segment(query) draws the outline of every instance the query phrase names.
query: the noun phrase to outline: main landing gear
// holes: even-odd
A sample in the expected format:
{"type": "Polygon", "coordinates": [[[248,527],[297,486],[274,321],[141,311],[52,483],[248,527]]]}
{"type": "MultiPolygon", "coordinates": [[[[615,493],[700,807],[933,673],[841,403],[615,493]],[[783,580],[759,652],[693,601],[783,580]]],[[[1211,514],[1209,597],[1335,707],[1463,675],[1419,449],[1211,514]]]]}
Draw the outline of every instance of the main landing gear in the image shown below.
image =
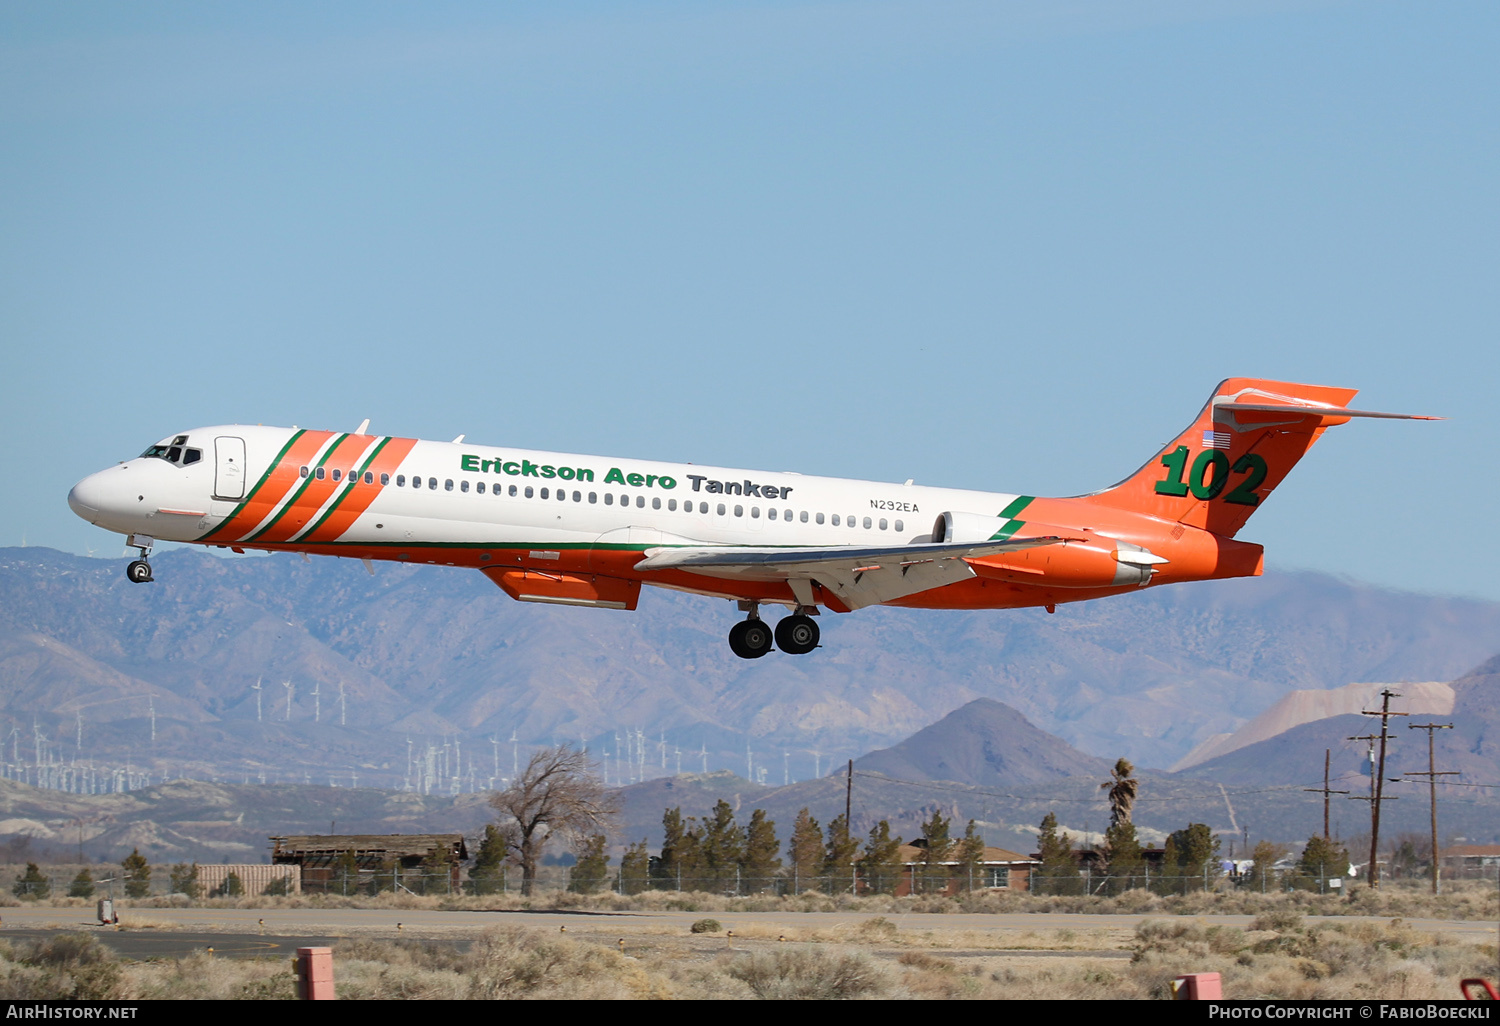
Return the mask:
{"type": "MultiPolygon", "coordinates": [[[[791,615],[781,618],[774,631],[760,619],[757,602],[740,602],[741,610],[747,613],[747,619],[736,624],[729,633],[729,644],[735,655],[745,659],[754,659],[766,655],[774,646],[789,654],[805,654],[818,647],[820,632],[816,622],[800,607],[791,615]]],[[[814,607],[807,612],[816,611],[814,607]]]]}
{"type": "Polygon", "coordinates": [[[153,573],[149,561],[149,557],[154,539],[143,536],[130,535],[127,542],[128,546],[137,548],[140,554],[140,558],[129,563],[126,569],[126,576],[133,583],[147,583],[153,581],[153,573]]]}

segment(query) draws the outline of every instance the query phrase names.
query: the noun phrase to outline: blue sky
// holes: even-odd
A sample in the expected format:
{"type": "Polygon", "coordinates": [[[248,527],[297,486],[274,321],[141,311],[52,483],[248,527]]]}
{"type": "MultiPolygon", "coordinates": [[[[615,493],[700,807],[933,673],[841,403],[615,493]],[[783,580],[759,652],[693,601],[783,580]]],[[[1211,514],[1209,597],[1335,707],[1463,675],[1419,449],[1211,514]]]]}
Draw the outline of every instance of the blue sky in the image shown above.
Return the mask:
{"type": "Polygon", "coordinates": [[[491,443],[1045,494],[1074,494],[1118,481],[1188,422],[1219,379],[1244,374],[1362,388],[1361,407],[1447,415],[1446,423],[1357,422],[1330,433],[1240,536],[1266,544],[1272,568],[1316,568],[1396,587],[1500,599],[1500,545],[1494,543],[1496,404],[1500,8],[1484,3],[1345,2],[929,2],[166,5],[7,3],[0,11],[0,468],[0,541],[117,555],[118,540],[72,517],[63,498],[75,480],[185,427],[239,421],[378,431],[491,443]]]}

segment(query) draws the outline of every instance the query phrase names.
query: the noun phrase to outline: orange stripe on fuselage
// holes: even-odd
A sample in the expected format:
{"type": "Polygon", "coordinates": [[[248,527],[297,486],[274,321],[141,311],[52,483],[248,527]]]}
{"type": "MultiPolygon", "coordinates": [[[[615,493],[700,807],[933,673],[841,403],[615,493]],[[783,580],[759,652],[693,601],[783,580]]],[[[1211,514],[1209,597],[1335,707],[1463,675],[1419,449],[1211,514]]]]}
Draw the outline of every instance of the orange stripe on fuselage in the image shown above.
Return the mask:
{"type": "Polygon", "coordinates": [[[260,487],[253,492],[235,514],[199,541],[206,542],[237,540],[256,528],[300,481],[300,467],[309,463],[320,447],[333,436],[333,432],[308,430],[304,432],[291,446],[260,487]]]}
{"type": "Polygon", "coordinates": [[[335,491],[343,487],[343,481],[335,482],[331,474],[336,468],[345,474],[354,469],[356,461],[375,440],[375,436],[349,435],[336,445],[322,463],[327,475],[323,480],[312,479],[293,505],[285,509],[278,521],[269,529],[250,541],[282,542],[287,541],[310,522],[335,491]]]}
{"type": "Polygon", "coordinates": [[[361,479],[351,488],[338,507],[322,524],[298,541],[309,543],[329,542],[339,539],[369,507],[385,486],[380,483],[380,474],[392,474],[417,443],[415,439],[390,438],[367,469],[372,476],[372,483],[367,484],[361,479]]]}

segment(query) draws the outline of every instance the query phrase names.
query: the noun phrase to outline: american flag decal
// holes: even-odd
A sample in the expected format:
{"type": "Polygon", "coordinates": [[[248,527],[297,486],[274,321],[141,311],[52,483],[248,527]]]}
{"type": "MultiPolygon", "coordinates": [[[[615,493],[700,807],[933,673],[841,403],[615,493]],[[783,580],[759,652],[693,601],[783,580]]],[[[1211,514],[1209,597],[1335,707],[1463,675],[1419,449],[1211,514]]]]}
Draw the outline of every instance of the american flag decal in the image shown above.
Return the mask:
{"type": "Polygon", "coordinates": [[[1228,450],[1231,446],[1231,432],[1221,431],[1205,430],[1203,434],[1203,448],[1228,450]]]}

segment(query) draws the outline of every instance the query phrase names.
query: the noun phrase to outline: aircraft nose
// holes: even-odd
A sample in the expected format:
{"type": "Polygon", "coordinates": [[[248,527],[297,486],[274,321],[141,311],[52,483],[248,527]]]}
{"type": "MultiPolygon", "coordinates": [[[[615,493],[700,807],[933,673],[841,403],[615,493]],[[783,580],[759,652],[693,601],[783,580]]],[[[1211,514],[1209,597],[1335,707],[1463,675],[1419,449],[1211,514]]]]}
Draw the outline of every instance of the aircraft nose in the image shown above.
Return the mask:
{"type": "Polygon", "coordinates": [[[97,521],[105,502],[105,486],[99,479],[102,475],[96,474],[79,481],[68,493],[68,504],[76,515],[92,523],[97,521]]]}

